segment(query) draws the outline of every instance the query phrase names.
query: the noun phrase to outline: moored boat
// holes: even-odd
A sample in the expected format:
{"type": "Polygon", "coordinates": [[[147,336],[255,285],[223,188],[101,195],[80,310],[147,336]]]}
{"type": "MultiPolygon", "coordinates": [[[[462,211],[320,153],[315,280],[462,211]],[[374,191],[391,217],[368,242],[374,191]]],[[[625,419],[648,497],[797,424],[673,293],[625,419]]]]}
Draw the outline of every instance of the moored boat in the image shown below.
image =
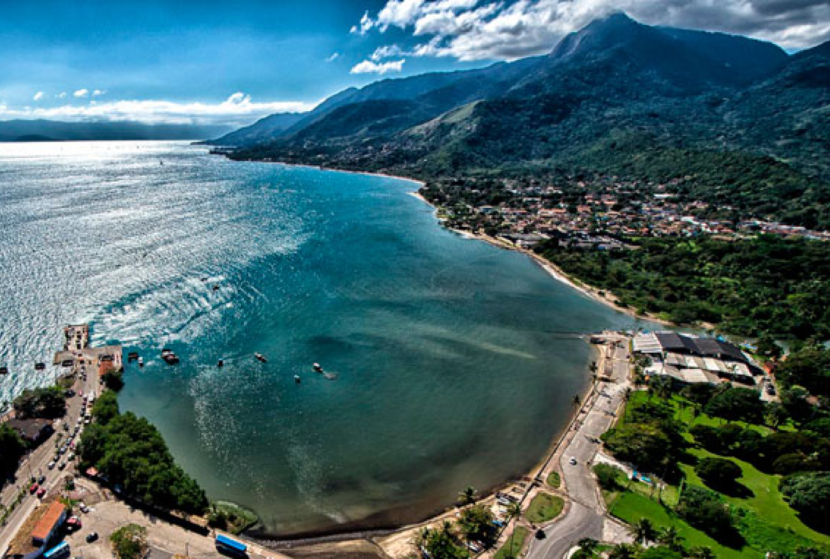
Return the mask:
{"type": "Polygon", "coordinates": [[[267,362],[267,360],[265,356],[260,353],[256,352],[254,355],[256,359],[263,363],[267,362]]]}
{"type": "Polygon", "coordinates": [[[137,360],[139,368],[144,366],[144,362],[143,358],[139,356],[137,360]]]}
{"type": "Polygon", "coordinates": [[[37,363],[35,363],[35,370],[44,370],[46,367],[45,363],[39,362],[37,363]]]}
{"type": "Polygon", "coordinates": [[[313,363],[313,368],[316,372],[321,373],[325,372],[324,371],[322,367],[319,363],[313,363]]]}
{"type": "Polygon", "coordinates": [[[4,366],[0,366],[0,375],[6,375],[10,372],[9,371],[8,367],[4,366]]]}
{"type": "Polygon", "coordinates": [[[161,353],[162,359],[167,363],[171,365],[179,363],[179,359],[177,355],[173,351],[168,348],[164,348],[161,353]]]}

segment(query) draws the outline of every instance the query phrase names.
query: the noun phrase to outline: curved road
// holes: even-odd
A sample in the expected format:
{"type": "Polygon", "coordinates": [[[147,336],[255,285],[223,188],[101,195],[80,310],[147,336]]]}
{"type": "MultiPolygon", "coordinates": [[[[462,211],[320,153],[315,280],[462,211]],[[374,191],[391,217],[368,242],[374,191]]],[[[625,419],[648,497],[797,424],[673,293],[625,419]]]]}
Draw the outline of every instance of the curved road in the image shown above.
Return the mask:
{"type": "Polygon", "coordinates": [[[605,520],[604,504],[600,502],[597,484],[590,471],[590,463],[598,449],[598,444],[593,441],[610,428],[614,419],[613,412],[618,408],[627,387],[628,361],[627,339],[621,338],[623,347],[607,350],[613,352],[611,358],[605,360],[605,374],[612,377],[615,382],[598,382],[596,391],[591,396],[594,400],[586,417],[576,425],[577,432],[559,459],[564,486],[570,500],[570,505],[566,514],[544,529],[546,539],[532,541],[527,557],[531,559],[561,559],[582,538],[602,539],[605,520]],[[571,457],[578,462],[574,465],[570,463],[571,457]]]}

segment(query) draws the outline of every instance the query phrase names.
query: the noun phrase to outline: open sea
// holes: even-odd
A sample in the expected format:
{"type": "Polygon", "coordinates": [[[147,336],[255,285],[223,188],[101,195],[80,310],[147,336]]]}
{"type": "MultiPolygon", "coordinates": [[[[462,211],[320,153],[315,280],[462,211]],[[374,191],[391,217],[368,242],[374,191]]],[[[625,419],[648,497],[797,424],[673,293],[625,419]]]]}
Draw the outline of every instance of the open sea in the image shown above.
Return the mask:
{"type": "Polygon", "coordinates": [[[60,371],[34,372],[35,361],[51,362],[66,323],[91,322],[93,343],[119,342],[143,355],[147,365],[127,367],[120,406],[148,418],[160,428],[178,462],[203,485],[211,499],[230,500],[254,509],[262,517],[264,533],[284,536],[389,526],[418,519],[453,502],[463,487],[489,488],[523,474],[539,461],[572,412],[571,397],[585,388],[592,350],[584,340],[563,338],[561,334],[646,325],[591,300],[552,278],[525,256],[462,237],[439,226],[431,208],[409,194],[418,187],[409,181],[270,164],[232,162],[181,142],[82,142],[0,145],[0,362],[12,371],[0,380],[0,401],[6,402],[25,388],[50,383],[60,371]],[[160,348],[169,346],[181,357],[181,365],[169,366],[160,360],[160,348]],[[313,372],[313,362],[319,362],[335,379],[313,372]],[[267,364],[256,361],[254,351],[267,356],[267,364]]]}

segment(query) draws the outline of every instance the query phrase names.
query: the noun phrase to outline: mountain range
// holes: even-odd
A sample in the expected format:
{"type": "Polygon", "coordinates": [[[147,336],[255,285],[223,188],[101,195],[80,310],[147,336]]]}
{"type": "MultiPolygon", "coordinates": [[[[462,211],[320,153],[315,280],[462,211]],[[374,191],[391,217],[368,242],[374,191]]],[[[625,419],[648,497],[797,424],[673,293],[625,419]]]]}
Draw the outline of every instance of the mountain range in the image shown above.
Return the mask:
{"type": "Polygon", "coordinates": [[[718,204],[727,204],[745,216],[763,216],[812,227],[830,227],[830,42],[791,56],[774,44],[735,35],[645,25],[617,12],[563,38],[548,55],[495,64],[481,69],[382,80],[359,89],[351,88],[334,95],[306,114],[274,115],[210,143],[233,147],[232,158],[261,159],[402,174],[427,180],[448,177],[540,175],[609,174],[654,181],[685,177],[691,196],[718,204]]]}
{"type": "Polygon", "coordinates": [[[228,126],[211,126],[164,124],[153,125],[137,122],[67,122],[38,119],[34,120],[17,120],[0,121],[0,142],[72,141],[115,140],[190,140],[214,137],[228,131],[228,126]]]}

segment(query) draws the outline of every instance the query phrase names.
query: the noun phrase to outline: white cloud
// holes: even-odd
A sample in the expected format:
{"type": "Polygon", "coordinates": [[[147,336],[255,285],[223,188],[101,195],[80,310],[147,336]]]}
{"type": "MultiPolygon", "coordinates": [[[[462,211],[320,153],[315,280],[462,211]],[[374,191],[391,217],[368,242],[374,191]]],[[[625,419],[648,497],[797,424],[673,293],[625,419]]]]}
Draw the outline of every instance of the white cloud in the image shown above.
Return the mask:
{"type": "Polygon", "coordinates": [[[44,96],[44,92],[40,91],[39,91],[34,94],[33,99],[35,101],[40,101],[44,96]]]}
{"type": "Polygon", "coordinates": [[[364,60],[353,67],[350,71],[351,74],[362,74],[371,73],[383,75],[389,72],[401,72],[406,59],[399,60],[379,63],[371,60],[364,60]]]}
{"type": "Polygon", "coordinates": [[[60,99],[62,99],[66,98],[67,94],[66,92],[62,92],[56,95],[56,97],[60,99]]]}
{"type": "Polygon", "coordinates": [[[88,96],[90,92],[86,89],[80,89],[78,90],[77,90],[73,93],[74,97],[79,98],[83,98],[88,96]]]}
{"type": "Polygon", "coordinates": [[[396,45],[388,45],[379,47],[370,55],[370,60],[377,62],[386,58],[395,57],[400,57],[403,53],[402,49],[396,45]]]}
{"type": "Polygon", "coordinates": [[[92,93],[92,96],[95,97],[103,95],[106,93],[106,90],[95,89],[92,93]]]}
{"type": "Polygon", "coordinates": [[[361,18],[358,25],[352,26],[350,33],[363,35],[367,33],[374,25],[374,23],[371,19],[367,10],[361,18]]]}
{"type": "Polygon", "coordinates": [[[45,119],[69,121],[137,121],[152,124],[221,124],[233,126],[241,126],[268,115],[280,112],[304,112],[312,109],[317,104],[289,101],[265,102],[260,103],[252,101],[251,96],[238,92],[230,96],[224,101],[217,103],[191,102],[182,103],[162,100],[124,100],[105,102],[94,102],[82,105],[64,105],[50,108],[24,107],[16,110],[0,104],[0,119],[22,118],[27,119],[41,118],[45,119]]]}
{"type": "Polygon", "coordinates": [[[365,14],[354,31],[364,34],[374,29],[383,34],[391,27],[411,32],[413,38],[426,38],[401,54],[416,56],[445,56],[461,60],[512,59],[549,52],[564,35],[579,29],[595,19],[616,11],[624,11],[634,18],[646,23],[737,33],[775,42],[787,48],[801,48],[814,45],[830,39],[830,2],[826,0],[666,0],[659,2],[648,0],[388,0],[375,16],[365,14]]]}
{"type": "Polygon", "coordinates": [[[340,53],[339,52],[335,52],[325,59],[327,63],[329,63],[333,62],[339,58],[340,57],[340,53]]]}

